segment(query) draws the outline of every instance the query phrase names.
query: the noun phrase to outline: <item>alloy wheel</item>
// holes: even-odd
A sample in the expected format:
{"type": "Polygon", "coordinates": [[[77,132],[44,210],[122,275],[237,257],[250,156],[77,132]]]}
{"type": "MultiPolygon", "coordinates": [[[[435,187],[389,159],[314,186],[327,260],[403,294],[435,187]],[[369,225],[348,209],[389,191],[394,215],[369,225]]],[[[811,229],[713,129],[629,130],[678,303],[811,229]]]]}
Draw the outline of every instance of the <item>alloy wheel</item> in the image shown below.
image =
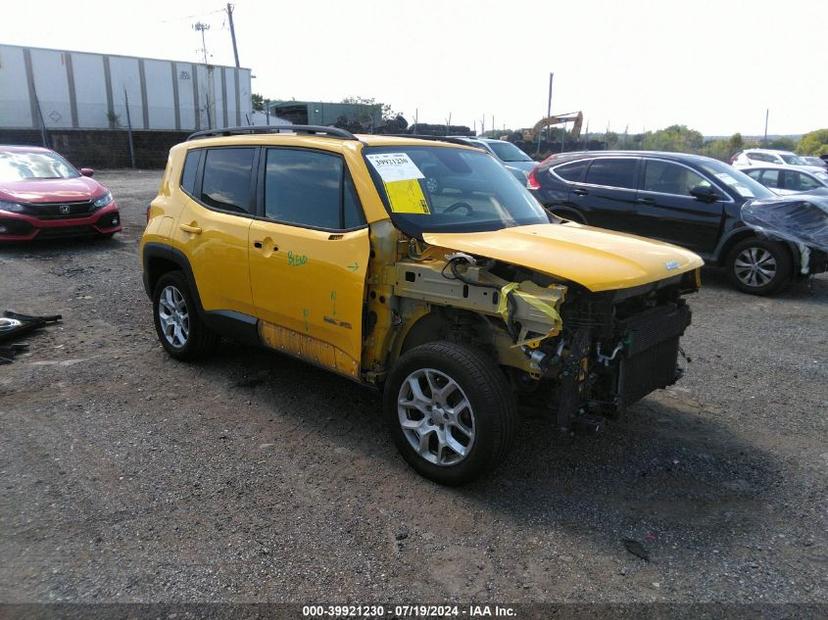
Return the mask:
{"type": "Polygon", "coordinates": [[[761,247],[747,247],[739,253],[734,262],[733,270],[736,276],[745,286],[757,288],[764,286],[773,280],[777,272],[777,262],[772,253],[761,247]]]}
{"type": "Polygon", "coordinates": [[[168,285],[161,292],[158,305],[158,316],[164,337],[170,345],[176,348],[181,348],[185,346],[189,338],[190,326],[189,314],[185,298],[179,289],[172,285],[168,285]]]}
{"type": "Polygon", "coordinates": [[[442,466],[456,465],[468,456],[475,441],[475,415],[470,402],[457,382],[443,372],[428,367],[411,372],[402,383],[397,400],[399,421],[406,439],[419,456],[431,463],[442,466]]]}

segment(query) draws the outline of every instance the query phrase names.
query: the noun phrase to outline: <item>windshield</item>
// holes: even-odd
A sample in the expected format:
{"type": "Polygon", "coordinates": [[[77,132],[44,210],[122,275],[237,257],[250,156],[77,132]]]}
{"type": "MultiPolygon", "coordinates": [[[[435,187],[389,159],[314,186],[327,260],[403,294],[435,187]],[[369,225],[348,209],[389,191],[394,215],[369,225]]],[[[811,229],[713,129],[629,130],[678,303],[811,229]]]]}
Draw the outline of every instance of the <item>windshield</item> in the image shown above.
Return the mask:
{"type": "Polygon", "coordinates": [[[739,195],[744,198],[767,198],[776,196],[771,191],[744,173],[736,169],[731,166],[715,160],[708,160],[699,164],[702,168],[739,195]]]}
{"type": "Polygon", "coordinates": [[[813,175],[815,177],[819,180],[825,185],[828,186],[828,172],[814,172],[813,175]]]}
{"type": "Polygon", "coordinates": [[[505,141],[498,142],[487,142],[488,146],[492,149],[499,159],[506,162],[533,161],[530,157],[513,144],[505,141]]]}
{"type": "Polygon", "coordinates": [[[793,154],[779,153],[780,157],[789,165],[808,165],[807,162],[800,157],[793,154]]]}
{"type": "Polygon", "coordinates": [[[47,179],[72,178],[80,176],[76,169],[65,160],[56,154],[44,152],[5,151],[0,153],[0,182],[10,182],[26,180],[47,179]]]}
{"type": "Polygon", "coordinates": [[[543,208],[521,183],[490,155],[468,149],[428,146],[367,147],[364,151],[375,184],[395,225],[409,235],[419,237],[424,232],[465,232],[488,231],[523,225],[546,223],[550,221],[543,208]]]}

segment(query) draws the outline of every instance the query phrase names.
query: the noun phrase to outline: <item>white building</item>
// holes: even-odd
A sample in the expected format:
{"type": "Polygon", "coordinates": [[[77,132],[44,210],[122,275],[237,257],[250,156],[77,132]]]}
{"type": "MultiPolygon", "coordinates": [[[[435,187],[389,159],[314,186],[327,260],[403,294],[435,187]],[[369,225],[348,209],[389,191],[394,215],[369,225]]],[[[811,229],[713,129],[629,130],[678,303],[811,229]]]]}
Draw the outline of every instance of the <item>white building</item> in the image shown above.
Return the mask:
{"type": "Polygon", "coordinates": [[[48,129],[125,129],[129,121],[133,129],[170,130],[193,130],[249,124],[251,113],[251,69],[196,63],[27,47],[0,44],[0,129],[41,129],[41,122],[48,129]]]}

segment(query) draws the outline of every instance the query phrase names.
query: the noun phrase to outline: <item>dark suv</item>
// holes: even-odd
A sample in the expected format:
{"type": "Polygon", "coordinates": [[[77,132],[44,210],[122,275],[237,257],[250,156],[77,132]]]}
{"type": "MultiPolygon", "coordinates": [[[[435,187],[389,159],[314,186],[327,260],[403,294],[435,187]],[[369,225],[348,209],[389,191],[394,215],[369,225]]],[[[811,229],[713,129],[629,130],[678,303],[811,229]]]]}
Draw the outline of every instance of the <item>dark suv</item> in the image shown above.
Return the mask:
{"type": "Polygon", "coordinates": [[[562,218],[599,227],[636,234],[680,245],[702,256],[708,264],[724,266],[735,287],[747,293],[765,295],[777,292],[795,278],[825,270],[826,254],[787,242],[761,236],[742,221],[740,212],[743,204],[755,198],[769,198],[774,196],[769,190],[738,170],[717,160],[701,156],[673,153],[624,151],[568,153],[553,156],[541,163],[529,174],[528,185],[538,200],[552,213],[562,218]]]}

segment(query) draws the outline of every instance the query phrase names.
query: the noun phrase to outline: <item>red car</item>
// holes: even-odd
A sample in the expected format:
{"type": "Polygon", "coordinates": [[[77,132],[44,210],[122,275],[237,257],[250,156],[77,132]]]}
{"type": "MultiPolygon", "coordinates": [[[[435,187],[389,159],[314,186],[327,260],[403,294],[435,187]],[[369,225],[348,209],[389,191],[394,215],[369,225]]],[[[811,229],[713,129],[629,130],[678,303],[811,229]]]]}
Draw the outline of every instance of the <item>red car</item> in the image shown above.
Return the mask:
{"type": "Polygon", "coordinates": [[[79,171],[57,153],[46,148],[25,146],[0,146],[0,242],[89,235],[109,236],[122,230],[118,208],[108,189],[91,178],[93,170],[84,168],[79,171]]]}

